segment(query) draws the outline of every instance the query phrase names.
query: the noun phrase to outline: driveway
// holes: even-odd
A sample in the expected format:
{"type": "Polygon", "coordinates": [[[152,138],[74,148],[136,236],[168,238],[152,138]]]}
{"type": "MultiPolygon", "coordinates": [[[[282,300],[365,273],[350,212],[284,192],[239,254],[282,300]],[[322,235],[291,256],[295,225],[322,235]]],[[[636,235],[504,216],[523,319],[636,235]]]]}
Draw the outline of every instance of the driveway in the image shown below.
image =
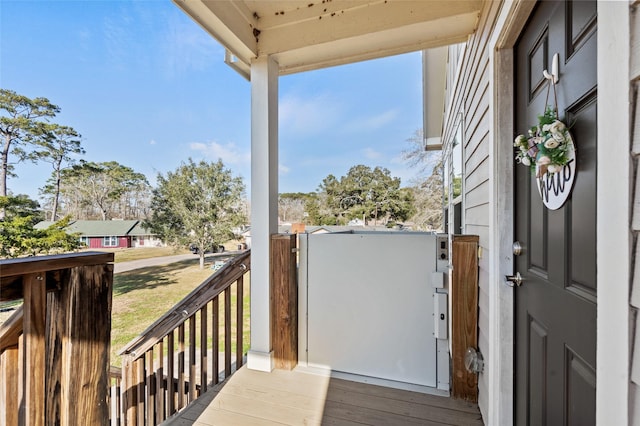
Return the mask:
{"type": "MultiPolygon", "coordinates": [[[[198,259],[200,256],[191,253],[185,254],[159,257],[136,260],[135,261],[123,262],[114,264],[114,274],[147,267],[163,265],[190,259],[198,259]]],[[[205,258],[220,257],[228,257],[230,254],[237,253],[232,251],[231,252],[217,253],[209,253],[205,255],[205,258]]]]}
{"type": "Polygon", "coordinates": [[[124,272],[136,269],[148,267],[168,264],[184,260],[197,258],[196,255],[190,253],[186,254],[159,257],[136,260],[127,262],[115,263],[114,266],[114,273],[124,272]]]}

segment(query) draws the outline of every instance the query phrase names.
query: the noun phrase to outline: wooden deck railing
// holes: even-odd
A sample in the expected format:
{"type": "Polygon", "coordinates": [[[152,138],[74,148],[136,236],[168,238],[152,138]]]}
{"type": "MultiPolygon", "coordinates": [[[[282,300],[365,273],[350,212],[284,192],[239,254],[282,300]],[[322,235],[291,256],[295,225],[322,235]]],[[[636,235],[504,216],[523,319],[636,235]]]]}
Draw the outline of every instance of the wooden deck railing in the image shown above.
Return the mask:
{"type": "Polygon", "coordinates": [[[0,328],[0,425],[42,425],[46,424],[75,425],[83,424],[107,425],[109,419],[107,402],[108,368],[111,322],[111,301],[113,277],[113,253],[88,253],[32,257],[0,261],[0,301],[23,300],[23,304],[0,328]]]}
{"type": "Polygon", "coordinates": [[[117,424],[120,416],[126,425],[157,425],[205,392],[210,384],[215,384],[228,377],[243,364],[245,339],[244,334],[250,326],[244,320],[243,304],[248,291],[244,278],[250,270],[250,251],[246,251],[231,260],[194,290],[184,299],[119,352],[123,356],[120,400],[117,396],[117,380],[112,378],[111,403],[120,404],[121,409],[112,408],[112,424],[117,424]]]}

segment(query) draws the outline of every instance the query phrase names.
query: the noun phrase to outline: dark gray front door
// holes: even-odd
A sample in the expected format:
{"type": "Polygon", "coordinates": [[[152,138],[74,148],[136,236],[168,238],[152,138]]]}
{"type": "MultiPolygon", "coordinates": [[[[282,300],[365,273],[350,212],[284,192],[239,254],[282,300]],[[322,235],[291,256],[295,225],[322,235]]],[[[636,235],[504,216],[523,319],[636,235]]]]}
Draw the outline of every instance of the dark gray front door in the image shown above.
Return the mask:
{"type": "MultiPolygon", "coordinates": [[[[557,99],[560,118],[570,125],[577,150],[577,170],[572,195],[561,209],[553,211],[544,207],[536,186],[536,180],[527,167],[516,165],[516,199],[515,236],[524,248],[523,253],[515,258],[515,268],[523,277],[522,285],[516,288],[515,361],[516,425],[587,425],[595,423],[596,353],[596,124],[597,111],[596,62],[596,2],[577,1],[559,2],[544,1],[538,4],[515,48],[516,72],[516,129],[521,134],[537,122],[537,116],[544,112],[547,87],[542,70],[551,70],[552,56],[559,53],[560,78],[557,88],[557,99]]],[[[552,91],[547,102],[553,106],[554,100],[552,91]]]]}

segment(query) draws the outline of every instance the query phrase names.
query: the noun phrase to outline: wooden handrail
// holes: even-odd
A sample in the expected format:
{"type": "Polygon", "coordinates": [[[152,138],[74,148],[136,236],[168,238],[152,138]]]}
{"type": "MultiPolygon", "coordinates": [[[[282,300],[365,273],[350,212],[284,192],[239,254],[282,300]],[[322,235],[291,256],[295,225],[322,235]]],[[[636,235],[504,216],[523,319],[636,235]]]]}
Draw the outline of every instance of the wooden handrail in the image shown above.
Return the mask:
{"type": "Polygon", "coordinates": [[[111,378],[115,378],[117,379],[121,377],[122,375],[122,369],[118,367],[112,365],[109,369],[109,375],[111,378]]]}
{"type": "Polygon", "coordinates": [[[24,297],[24,277],[29,274],[39,273],[44,275],[46,284],[46,291],[52,291],[59,290],[68,278],[64,273],[72,268],[77,267],[108,264],[113,262],[115,254],[104,252],[85,252],[81,253],[73,253],[0,260],[0,302],[17,300],[24,297]]]}
{"type": "Polygon", "coordinates": [[[23,306],[20,306],[0,327],[0,354],[10,347],[17,346],[19,341],[19,338],[23,331],[23,306]]]}
{"type": "Polygon", "coordinates": [[[109,252],[93,252],[70,253],[55,255],[39,256],[8,259],[4,259],[0,260],[0,280],[7,277],[32,273],[66,269],[73,267],[95,265],[114,262],[114,254],[109,252]]]}
{"type": "Polygon", "coordinates": [[[131,354],[136,359],[140,358],[147,351],[181,324],[189,317],[199,310],[216,296],[222,293],[228,286],[246,273],[251,268],[250,251],[248,250],[227,263],[215,274],[208,278],[181,301],[120,350],[119,355],[131,354]]]}

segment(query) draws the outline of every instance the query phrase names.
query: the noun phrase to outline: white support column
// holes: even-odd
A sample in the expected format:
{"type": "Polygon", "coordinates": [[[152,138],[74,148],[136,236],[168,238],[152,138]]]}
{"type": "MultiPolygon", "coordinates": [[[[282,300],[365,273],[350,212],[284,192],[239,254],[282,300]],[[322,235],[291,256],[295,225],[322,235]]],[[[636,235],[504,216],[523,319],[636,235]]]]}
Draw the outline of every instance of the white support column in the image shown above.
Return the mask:
{"type": "Polygon", "coordinates": [[[252,241],[251,305],[251,346],[248,353],[247,366],[251,369],[270,372],[274,367],[271,332],[270,281],[270,235],[277,233],[278,162],[278,65],[272,57],[264,56],[253,60],[251,66],[251,234],[252,241]]]}

